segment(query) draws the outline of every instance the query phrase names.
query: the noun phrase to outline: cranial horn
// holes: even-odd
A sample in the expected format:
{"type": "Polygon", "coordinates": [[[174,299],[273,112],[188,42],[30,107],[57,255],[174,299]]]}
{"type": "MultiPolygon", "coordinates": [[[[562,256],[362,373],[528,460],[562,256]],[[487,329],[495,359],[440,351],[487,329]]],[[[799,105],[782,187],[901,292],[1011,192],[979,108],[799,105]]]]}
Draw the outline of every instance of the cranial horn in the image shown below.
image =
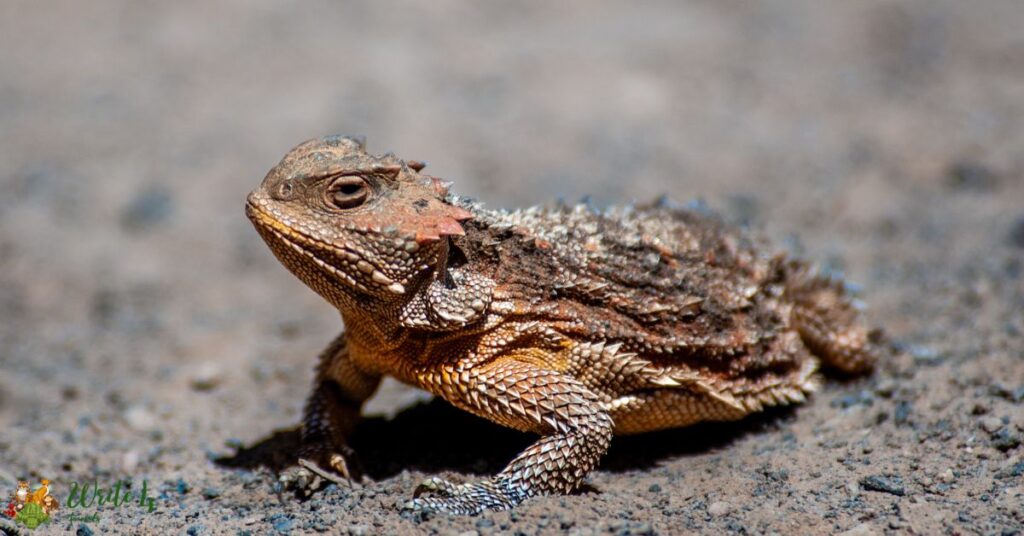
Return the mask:
{"type": "Polygon", "coordinates": [[[471,219],[474,217],[473,213],[461,207],[455,206],[451,206],[448,212],[450,217],[457,221],[463,221],[471,219]]]}
{"type": "Polygon", "coordinates": [[[406,165],[417,173],[421,171],[426,167],[427,163],[422,161],[414,160],[409,160],[411,161],[406,161],[406,165]]]}
{"type": "Polygon", "coordinates": [[[448,217],[437,222],[436,228],[441,236],[465,236],[465,231],[461,225],[454,219],[448,217]]]}
{"type": "Polygon", "coordinates": [[[418,244],[423,245],[439,241],[441,237],[437,229],[435,228],[421,228],[416,231],[415,240],[418,244]]]}
{"type": "Polygon", "coordinates": [[[434,190],[437,195],[442,196],[447,195],[452,184],[452,182],[444,180],[438,177],[430,176],[430,184],[434,190]]]}
{"type": "Polygon", "coordinates": [[[423,223],[420,227],[416,229],[415,236],[415,241],[421,245],[439,241],[442,237],[457,236],[464,236],[466,233],[462,225],[454,218],[447,216],[441,216],[436,219],[423,223]]]}

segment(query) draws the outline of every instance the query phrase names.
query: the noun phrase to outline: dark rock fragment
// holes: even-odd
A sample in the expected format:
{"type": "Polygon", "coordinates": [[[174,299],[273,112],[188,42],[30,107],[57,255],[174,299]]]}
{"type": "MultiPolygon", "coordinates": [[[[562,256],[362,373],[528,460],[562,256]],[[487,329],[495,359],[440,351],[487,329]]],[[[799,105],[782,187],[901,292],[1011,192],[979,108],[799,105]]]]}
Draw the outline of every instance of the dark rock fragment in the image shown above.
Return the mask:
{"type": "Polygon", "coordinates": [[[901,478],[894,476],[876,475],[873,475],[862,478],[859,482],[862,488],[868,491],[874,491],[887,493],[898,496],[904,496],[906,491],[901,478]]]}

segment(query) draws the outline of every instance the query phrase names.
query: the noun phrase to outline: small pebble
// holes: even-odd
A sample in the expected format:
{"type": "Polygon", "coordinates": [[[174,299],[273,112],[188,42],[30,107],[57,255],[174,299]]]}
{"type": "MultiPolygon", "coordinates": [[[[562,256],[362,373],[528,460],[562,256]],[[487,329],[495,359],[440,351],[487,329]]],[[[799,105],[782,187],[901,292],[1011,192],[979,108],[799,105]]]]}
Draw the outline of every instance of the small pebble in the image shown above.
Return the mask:
{"type": "Polygon", "coordinates": [[[708,509],[708,513],[713,516],[718,517],[726,515],[730,513],[732,509],[732,505],[730,503],[723,501],[715,501],[709,505],[708,509]]]}
{"type": "Polygon", "coordinates": [[[1012,402],[1017,403],[1024,401],[1024,386],[1019,386],[1012,389],[1011,388],[996,384],[996,385],[991,386],[989,390],[990,394],[994,395],[1012,402]]]}
{"type": "Polygon", "coordinates": [[[902,426],[908,423],[910,419],[911,408],[911,404],[905,401],[899,401],[896,405],[894,413],[894,423],[898,426],[902,426]]]}
{"type": "Polygon", "coordinates": [[[214,389],[222,382],[223,374],[221,367],[215,363],[207,361],[200,364],[191,375],[190,382],[191,387],[197,391],[208,391],[214,389]]]}
{"type": "Polygon", "coordinates": [[[290,533],[294,524],[294,522],[291,517],[284,514],[276,514],[268,518],[274,528],[274,530],[280,533],[290,533]]]}
{"type": "Polygon", "coordinates": [[[830,403],[831,407],[837,407],[845,409],[859,404],[862,401],[858,393],[851,393],[834,400],[830,403]]]}
{"type": "Polygon", "coordinates": [[[855,481],[851,481],[847,483],[846,488],[847,492],[852,496],[850,497],[856,497],[860,492],[860,487],[855,481]]]}
{"type": "Polygon", "coordinates": [[[921,345],[913,344],[908,347],[907,349],[915,361],[916,362],[923,365],[933,365],[942,361],[942,356],[935,350],[929,347],[921,345]]]}
{"type": "Polygon", "coordinates": [[[220,496],[222,492],[218,488],[212,487],[207,487],[202,490],[202,496],[208,500],[214,499],[220,496]]]}
{"type": "Polygon", "coordinates": [[[1019,386],[1011,392],[1009,399],[1010,400],[1015,403],[1024,402],[1024,386],[1019,386]]]}
{"type": "Polygon", "coordinates": [[[985,417],[979,420],[979,425],[986,433],[993,434],[1003,427],[1003,423],[1001,419],[993,416],[988,416],[990,417],[985,417]]]}
{"type": "Polygon", "coordinates": [[[140,454],[138,451],[133,449],[125,453],[122,458],[122,467],[125,472],[130,474],[134,472],[138,465],[140,460],[140,454]]]}
{"type": "Polygon", "coordinates": [[[893,477],[880,475],[873,475],[863,478],[859,482],[861,487],[866,490],[888,493],[893,495],[904,496],[906,491],[902,484],[901,480],[897,477],[893,477]]]}
{"type": "Polygon", "coordinates": [[[1024,248],[1024,215],[1016,219],[1011,226],[1009,238],[1011,244],[1018,248],[1024,248]]]}
{"type": "Polygon", "coordinates": [[[124,412],[124,417],[129,426],[137,431],[148,431],[154,428],[157,422],[154,414],[144,407],[136,405],[129,408],[124,412]]]}
{"type": "Polygon", "coordinates": [[[1012,460],[1007,463],[1005,467],[996,473],[996,478],[1003,479],[1017,478],[1018,477],[1024,476],[1024,460],[1015,462],[1012,460]]]}
{"type": "Polygon", "coordinates": [[[946,180],[949,187],[955,190],[966,191],[984,192],[993,190],[998,185],[998,177],[993,171],[983,164],[972,160],[962,160],[951,163],[946,173],[946,180]]]}
{"type": "Polygon", "coordinates": [[[873,536],[879,533],[873,529],[868,523],[862,523],[840,533],[835,536],[873,536]]]}
{"type": "Polygon", "coordinates": [[[897,388],[897,385],[895,381],[890,379],[880,380],[875,389],[875,393],[882,398],[890,398],[895,392],[897,388]]]}
{"type": "Polygon", "coordinates": [[[189,492],[191,488],[183,479],[179,478],[175,483],[175,491],[179,494],[185,494],[189,492]]]}
{"type": "Polygon", "coordinates": [[[1001,451],[1008,451],[1017,447],[1022,443],[1019,434],[1015,433],[1008,427],[1004,427],[994,434],[993,434],[991,442],[992,446],[1001,451]]]}

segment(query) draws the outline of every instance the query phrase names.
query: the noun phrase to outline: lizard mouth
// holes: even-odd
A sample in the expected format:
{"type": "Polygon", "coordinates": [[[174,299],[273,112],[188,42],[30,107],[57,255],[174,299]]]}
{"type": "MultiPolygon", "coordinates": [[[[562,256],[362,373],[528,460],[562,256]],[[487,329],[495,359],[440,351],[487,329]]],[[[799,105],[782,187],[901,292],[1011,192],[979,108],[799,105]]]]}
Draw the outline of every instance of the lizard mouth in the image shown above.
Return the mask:
{"type": "Polygon", "coordinates": [[[314,265],[334,279],[343,281],[353,287],[369,292],[365,284],[349,274],[359,272],[367,275],[372,282],[395,294],[405,294],[405,288],[403,284],[393,280],[356,252],[346,248],[340,248],[309,236],[294,229],[281,222],[251,202],[246,202],[246,213],[257,229],[273,250],[286,265],[290,265],[292,261],[284,258],[276,248],[285,247],[307,259],[314,265]]]}

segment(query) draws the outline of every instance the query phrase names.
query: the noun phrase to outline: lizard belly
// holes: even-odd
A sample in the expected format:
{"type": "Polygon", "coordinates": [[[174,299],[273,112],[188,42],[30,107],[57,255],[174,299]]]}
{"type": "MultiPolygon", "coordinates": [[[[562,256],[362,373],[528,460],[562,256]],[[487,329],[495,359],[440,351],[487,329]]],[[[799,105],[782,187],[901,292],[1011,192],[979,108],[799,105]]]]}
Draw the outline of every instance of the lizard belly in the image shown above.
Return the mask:
{"type": "Polygon", "coordinates": [[[706,370],[688,367],[684,362],[673,363],[628,352],[623,352],[619,344],[579,343],[571,352],[569,372],[582,381],[589,388],[603,396],[605,409],[613,419],[615,434],[631,434],[686,426],[705,421],[725,421],[736,420],[767,407],[803,402],[806,395],[815,389],[819,360],[802,349],[794,331],[776,337],[762,358],[770,362],[774,359],[783,359],[792,365],[785,370],[766,368],[759,374],[732,377],[706,370]]]}
{"type": "Polygon", "coordinates": [[[706,421],[723,421],[736,420],[745,416],[747,412],[713,397],[683,389],[666,389],[647,391],[619,397],[608,402],[606,407],[614,422],[614,434],[619,435],[626,435],[687,426],[706,421]]]}

